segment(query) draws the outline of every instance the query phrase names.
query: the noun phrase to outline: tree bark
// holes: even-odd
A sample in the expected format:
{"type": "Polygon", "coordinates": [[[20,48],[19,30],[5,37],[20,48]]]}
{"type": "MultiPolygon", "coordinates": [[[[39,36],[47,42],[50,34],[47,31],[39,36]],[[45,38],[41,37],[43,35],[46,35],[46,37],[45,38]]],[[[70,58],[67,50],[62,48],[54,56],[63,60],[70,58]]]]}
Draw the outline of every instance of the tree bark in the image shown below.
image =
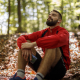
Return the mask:
{"type": "MultiPolygon", "coordinates": [[[[63,17],[63,0],[61,0],[61,13],[63,17]]],[[[62,20],[61,27],[63,27],[63,22],[62,20]]]]}
{"type": "Polygon", "coordinates": [[[38,5],[36,0],[36,4],[37,12],[37,22],[38,28],[37,26],[37,31],[39,31],[39,22],[38,11],[38,5]]]}
{"type": "Polygon", "coordinates": [[[8,21],[8,28],[7,33],[9,36],[9,30],[10,18],[10,0],[8,0],[8,10],[9,14],[8,21]]]}
{"type": "Polygon", "coordinates": [[[50,9],[49,11],[50,8],[49,3],[51,2],[47,2],[48,14],[50,13],[50,9]]]}
{"type": "Polygon", "coordinates": [[[33,27],[33,32],[35,32],[35,28],[34,21],[34,3],[32,3],[33,11],[33,20],[32,27],[33,25],[32,29],[33,27]]]}
{"type": "MultiPolygon", "coordinates": [[[[24,0],[22,1],[23,5],[22,3],[23,9],[23,13],[25,13],[25,16],[24,14],[23,19],[21,17],[21,20],[25,20],[24,21],[24,23],[22,23],[23,25],[24,30],[23,28],[24,32],[27,32],[26,28],[27,30],[27,21],[26,23],[27,18],[25,17],[27,17],[26,8],[25,8],[27,3],[29,2],[26,3],[26,0],[24,0]]],[[[27,9],[28,9],[28,8],[27,7],[27,9]]]]}
{"type": "Polygon", "coordinates": [[[16,0],[18,1],[18,9],[17,7],[18,11],[18,21],[19,27],[17,28],[17,32],[22,32],[21,23],[21,9],[20,4],[20,0],[16,0]]]}

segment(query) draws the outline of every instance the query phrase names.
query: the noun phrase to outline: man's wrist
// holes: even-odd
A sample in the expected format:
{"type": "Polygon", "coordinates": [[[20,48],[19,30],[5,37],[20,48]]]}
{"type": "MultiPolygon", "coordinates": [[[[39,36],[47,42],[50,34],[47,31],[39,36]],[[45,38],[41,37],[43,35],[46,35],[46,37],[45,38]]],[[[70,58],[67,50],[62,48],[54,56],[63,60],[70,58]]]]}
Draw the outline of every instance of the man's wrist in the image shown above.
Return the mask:
{"type": "Polygon", "coordinates": [[[35,42],[33,42],[33,47],[37,46],[37,43],[35,42]]]}

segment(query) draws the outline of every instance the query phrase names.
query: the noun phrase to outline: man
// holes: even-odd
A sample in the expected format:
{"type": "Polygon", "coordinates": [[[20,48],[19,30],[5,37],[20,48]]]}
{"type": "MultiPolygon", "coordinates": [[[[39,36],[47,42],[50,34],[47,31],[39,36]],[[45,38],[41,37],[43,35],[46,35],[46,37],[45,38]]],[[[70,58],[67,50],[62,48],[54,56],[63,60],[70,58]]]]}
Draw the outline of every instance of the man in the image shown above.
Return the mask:
{"type": "Polygon", "coordinates": [[[67,30],[61,27],[60,28],[60,24],[62,20],[62,16],[58,11],[54,10],[52,11],[51,11],[47,20],[46,23],[46,24],[50,27],[40,31],[38,31],[28,35],[23,35],[18,38],[17,43],[17,44],[20,49],[19,53],[18,54],[18,69],[16,74],[15,72],[15,75],[9,80],[26,80],[24,75],[25,73],[25,67],[27,63],[28,63],[28,64],[31,68],[37,72],[36,77],[35,76],[34,80],[43,80],[41,79],[56,80],[61,79],[63,76],[64,78],[64,76],[66,72],[69,68],[70,63],[69,52],[69,34],[67,30]],[[34,48],[35,46],[42,47],[43,50],[45,54],[43,58],[41,58],[39,54],[36,52],[34,48]],[[37,56],[37,60],[33,63],[31,63],[32,57],[32,53],[36,58],[37,56]]]}

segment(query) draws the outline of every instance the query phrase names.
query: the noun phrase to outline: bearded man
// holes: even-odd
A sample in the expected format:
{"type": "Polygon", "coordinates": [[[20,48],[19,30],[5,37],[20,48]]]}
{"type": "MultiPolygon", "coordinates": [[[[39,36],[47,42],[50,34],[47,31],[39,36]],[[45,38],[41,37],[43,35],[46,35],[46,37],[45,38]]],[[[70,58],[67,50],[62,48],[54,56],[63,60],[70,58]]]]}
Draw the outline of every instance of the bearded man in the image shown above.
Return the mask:
{"type": "Polygon", "coordinates": [[[18,69],[14,76],[9,80],[26,80],[25,75],[25,69],[26,65],[29,65],[35,72],[36,70],[36,75],[34,79],[35,80],[41,80],[45,79],[50,80],[58,80],[64,77],[64,76],[66,72],[69,68],[70,63],[69,52],[69,34],[67,30],[61,27],[60,28],[60,24],[62,20],[62,15],[56,10],[52,10],[54,11],[51,11],[47,20],[46,23],[49,27],[45,29],[40,31],[34,32],[31,34],[27,35],[23,35],[18,38],[17,43],[18,46],[20,50],[19,49],[18,58],[18,69]],[[42,48],[44,53],[44,57],[42,59],[41,56],[36,51],[34,48],[36,46],[37,46],[42,48]],[[33,61],[31,60],[34,59],[33,61]]]}

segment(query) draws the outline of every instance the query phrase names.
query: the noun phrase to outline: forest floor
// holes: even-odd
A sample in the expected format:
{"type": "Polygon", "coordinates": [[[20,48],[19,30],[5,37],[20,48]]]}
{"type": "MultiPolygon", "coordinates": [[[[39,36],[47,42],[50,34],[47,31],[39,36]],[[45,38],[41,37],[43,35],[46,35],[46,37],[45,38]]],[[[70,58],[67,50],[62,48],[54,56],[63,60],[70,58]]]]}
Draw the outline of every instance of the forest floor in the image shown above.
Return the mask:
{"type": "MultiPolygon", "coordinates": [[[[22,34],[18,34],[12,35],[9,37],[4,36],[3,39],[1,36],[0,43],[0,80],[8,80],[10,76],[11,76],[16,72],[17,68],[17,54],[19,50],[16,42],[18,37],[21,35],[26,34],[24,33],[22,34]]],[[[60,80],[80,80],[80,53],[79,55],[80,52],[80,51],[79,51],[76,49],[72,48],[73,44],[74,44],[77,49],[78,46],[77,45],[78,41],[76,42],[70,43],[70,49],[71,63],[70,68],[67,72],[63,79],[60,80]]],[[[26,66],[26,72],[27,80],[30,80],[34,78],[36,73],[35,73],[30,67],[26,66]]],[[[41,48],[36,47],[36,49],[40,54],[42,57],[44,53],[42,52],[41,48]]]]}

